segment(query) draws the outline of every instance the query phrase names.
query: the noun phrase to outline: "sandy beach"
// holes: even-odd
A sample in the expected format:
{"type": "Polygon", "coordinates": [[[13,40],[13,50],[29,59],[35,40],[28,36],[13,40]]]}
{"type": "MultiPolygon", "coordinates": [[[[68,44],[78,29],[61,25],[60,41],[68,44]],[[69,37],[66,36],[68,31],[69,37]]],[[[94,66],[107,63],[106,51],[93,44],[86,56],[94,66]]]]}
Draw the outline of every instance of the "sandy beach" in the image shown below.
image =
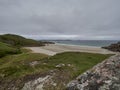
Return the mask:
{"type": "Polygon", "coordinates": [[[27,47],[25,48],[30,49],[34,52],[32,53],[41,53],[49,55],[52,55],[50,56],[57,54],[58,53],[67,52],[71,51],[69,52],[84,52],[93,53],[108,54],[114,54],[114,52],[109,51],[105,49],[103,49],[100,47],[89,46],[85,46],[71,45],[56,44],[50,44],[45,46],[39,47],[27,47]]]}

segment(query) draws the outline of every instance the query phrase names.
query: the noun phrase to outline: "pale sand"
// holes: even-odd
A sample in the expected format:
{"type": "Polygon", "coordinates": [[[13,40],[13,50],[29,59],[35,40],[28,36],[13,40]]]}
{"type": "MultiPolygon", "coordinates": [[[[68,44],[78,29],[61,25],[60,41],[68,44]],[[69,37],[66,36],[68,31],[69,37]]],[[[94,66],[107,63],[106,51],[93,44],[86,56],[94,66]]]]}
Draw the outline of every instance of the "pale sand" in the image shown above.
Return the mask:
{"type": "Polygon", "coordinates": [[[32,50],[34,54],[35,53],[41,53],[49,55],[54,55],[58,53],[66,52],[70,52],[68,51],[73,52],[84,52],[93,53],[108,54],[116,54],[113,52],[109,51],[105,49],[103,49],[100,47],[86,46],[71,45],[67,45],[57,44],[50,44],[45,46],[39,47],[25,47],[32,50]]]}

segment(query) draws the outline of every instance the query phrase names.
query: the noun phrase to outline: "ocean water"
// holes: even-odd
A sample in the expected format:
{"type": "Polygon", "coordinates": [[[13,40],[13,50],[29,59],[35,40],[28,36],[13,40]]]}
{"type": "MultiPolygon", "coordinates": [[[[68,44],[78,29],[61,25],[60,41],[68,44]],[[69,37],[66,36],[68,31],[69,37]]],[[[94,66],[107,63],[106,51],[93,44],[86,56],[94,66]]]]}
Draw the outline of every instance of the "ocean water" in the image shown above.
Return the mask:
{"type": "Polygon", "coordinates": [[[59,44],[63,44],[74,45],[80,45],[93,46],[100,47],[107,46],[111,44],[116,43],[119,41],[117,40],[51,40],[51,41],[59,44]]]}

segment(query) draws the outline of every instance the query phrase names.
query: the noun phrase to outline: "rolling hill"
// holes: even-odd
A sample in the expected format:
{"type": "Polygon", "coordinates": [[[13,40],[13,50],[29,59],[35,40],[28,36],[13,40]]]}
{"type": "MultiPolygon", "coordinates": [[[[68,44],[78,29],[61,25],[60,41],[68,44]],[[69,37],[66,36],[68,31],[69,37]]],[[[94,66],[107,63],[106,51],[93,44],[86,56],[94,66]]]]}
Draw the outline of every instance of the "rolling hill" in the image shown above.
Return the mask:
{"type": "Polygon", "coordinates": [[[20,53],[20,50],[17,48],[5,43],[0,42],[0,57],[2,57],[8,54],[15,54],[20,53]]]}
{"type": "Polygon", "coordinates": [[[10,34],[3,34],[5,35],[0,35],[0,42],[1,42],[13,45],[14,46],[42,46],[45,44],[43,42],[34,40],[32,39],[28,39],[18,35],[10,34]]]}

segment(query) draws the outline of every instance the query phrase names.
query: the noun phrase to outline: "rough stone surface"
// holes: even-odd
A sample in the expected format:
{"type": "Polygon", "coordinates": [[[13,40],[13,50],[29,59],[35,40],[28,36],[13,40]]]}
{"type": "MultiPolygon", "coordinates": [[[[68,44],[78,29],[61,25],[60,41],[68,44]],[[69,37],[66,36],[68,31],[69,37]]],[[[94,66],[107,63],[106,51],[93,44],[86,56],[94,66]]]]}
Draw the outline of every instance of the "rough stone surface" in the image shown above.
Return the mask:
{"type": "Polygon", "coordinates": [[[118,52],[120,52],[120,42],[114,44],[112,44],[108,46],[102,47],[103,48],[107,49],[111,51],[118,52]]]}
{"type": "Polygon", "coordinates": [[[69,83],[68,82],[67,89],[68,90],[120,90],[120,54],[115,55],[113,56],[108,59],[107,59],[101,63],[97,65],[91,69],[87,71],[81,75],[76,78],[76,80],[74,80],[69,83]]]}
{"type": "Polygon", "coordinates": [[[27,82],[26,84],[25,82],[24,88],[23,86],[22,90],[43,90],[43,87],[44,83],[45,83],[52,77],[50,76],[49,75],[45,77],[41,77],[35,80],[27,82]]]}
{"type": "Polygon", "coordinates": [[[34,61],[30,63],[30,66],[34,66],[40,63],[38,61],[34,61]]]}
{"type": "Polygon", "coordinates": [[[66,65],[64,64],[60,64],[56,65],[57,68],[64,67],[66,65]]]}

